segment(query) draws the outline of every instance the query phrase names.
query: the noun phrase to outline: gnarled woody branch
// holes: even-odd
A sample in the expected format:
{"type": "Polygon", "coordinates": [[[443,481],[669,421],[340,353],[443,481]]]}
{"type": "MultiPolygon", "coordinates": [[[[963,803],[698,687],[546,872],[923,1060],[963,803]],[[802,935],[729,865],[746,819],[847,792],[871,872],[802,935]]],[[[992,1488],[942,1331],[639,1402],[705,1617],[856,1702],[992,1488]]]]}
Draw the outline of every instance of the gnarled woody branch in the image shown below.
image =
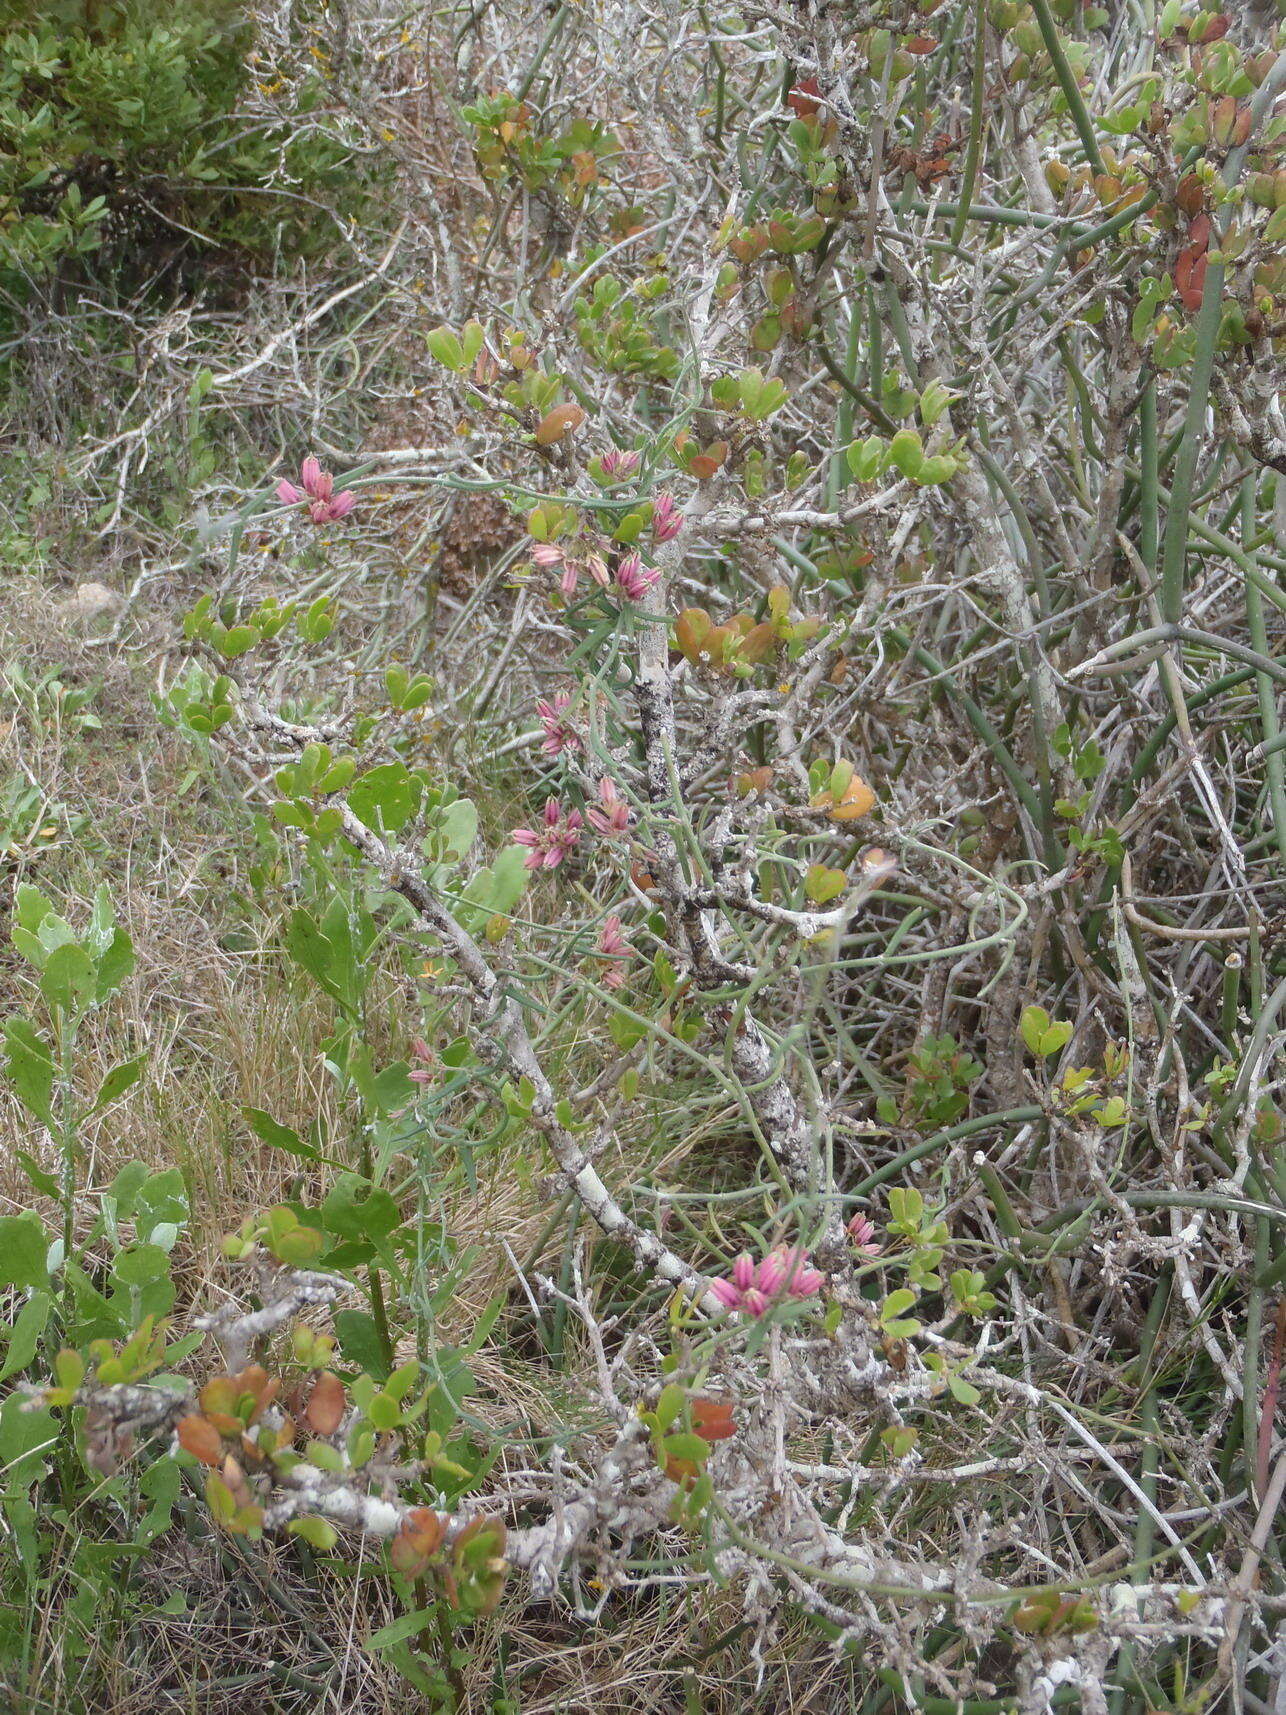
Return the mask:
{"type": "MultiPolygon", "coordinates": [[[[556,1117],[557,1098],[531,1042],[518,1003],[504,993],[503,984],[474,940],[425,881],[414,853],[397,851],[343,805],[343,836],[376,867],[386,884],[412,906],[423,924],[444,943],[463,971],[487,1024],[495,1051],[517,1078],[527,1078],[534,1091],[530,1121],[546,1138],[556,1162],[579,1201],[604,1232],[626,1244],[640,1265],[671,1284],[685,1288],[708,1314],[720,1314],[721,1304],[708,1289],[704,1278],[654,1234],[639,1226],[619,1205],[577,1140],[556,1117]]],[[[251,725],[298,743],[311,742],[306,729],[287,725],[262,706],[247,699],[242,708],[251,725]]]]}
{"type": "MultiPolygon", "coordinates": [[[[657,1528],[666,1518],[676,1486],[658,1473],[648,1431],[638,1417],[630,1421],[598,1463],[590,1483],[565,1502],[556,1505],[543,1523],[506,1532],[505,1561],[528,1572],[532,1597],[545,1600],[553,1594],[565,1565],[586,1553],[589,1538],[609,1529],[627,1541],[657,1528]],[[651,1478],[644,1489],[632,1487],[645,1474],[651,1478]]],[[[366,1494],[315,1466],[303,1462],[277,1478],[272,1498],[264,1507],[264,1527],[278,1530],[295,1517],[313,1514],[386,1541],[396,1535],[414,1508],[393,1499],[366,1494]]],[[[443,1515],[445,1544],[449,1547],[478,1516],[495,1516],[481,1508],[443,1515]]]]}
{"type": "MultiPolygon", "coordinates": [[[[732,1030],[731,1059],[767,1141],[796,1189],[811,1196],[828,1193],[817,1126],[796,1097],[763,1030],[747,1011],[726,1004],[715,1007],[713,1016],[732,1030]]],[[[660,818],[677,813],[679,786],[677,727],[666,623],[670,585],[684,554],[678,541],[670,541],[656,555],[661,575],[643,601],[653,620],[640,635],[634,694],[639,708],[647,797],[660,818]]],[[[688,875],[674,836],[663,826],[653,830],[654,872],[672,944],[690,970],[697,989],[708,991],[742,980],[741,973],[729,968],[720,950],[714,915],[699,879],[688,875]]],[[[826,1261],[843,1254],[842,1222],[833,1199],[827,1197],[821,1251],[826,1261]]],[[[685,532],[697,530],[713,504],[710,484],[685,510],[685,532]]],[[[716,866],[722,853],[711,853],[716,866]]]]}
{"type": "MultiPolygon", "coordinates": [[[[564,1566],[583,1553],[589,1537],[608,1529],[627,1540],[656,1528],[665,1521],[676,1486],[658,1473],[648,1431],[640,1418],[632,1418],[597,1464],[592,1482],[555,1506],[542,1524],[508,1531],[504,1559],[529,1573],[532,1595],[541,1600],[553,1594],[564,1566]],[[637,1491],[633,1485],[647,1473],[651,1480],[637,1491]]],[[[304,1460],[284,1471],[268,1465],[248,1477],[262,1510],[264,1530],[281,1531],[298,1516],[321,1516],[338,1525],[387,1541],[395,1536],[416,1508],[389,1496],[366,1492],[343,1474],[332,1473],[304,1460]]],[[[135,1453],[139,1441],[170,1432],[193,1409],[194,1389],[180,1391],[141,1383],[81,1388],[74,1402],[85,1409],[88,1455],[92,1467],[110,1475],[135,1453]]],[[[494,1515],[495,1502],[442,1515],[444,1543],[449,1547],[477,1518],[494,1515]]]]}
{"type": "MultiPolygon", "coordinates": [[[[595,1563],[605,1572],[628,1556],[634,1541],[666,1527],[677,1486],[658,1470],[650,1430],[639,1416],[631,1416],[595,1463],[592,1477],[556,1502],[540,1524],[506,1529],[504,1561],[528,1574],[531,1598],[542,1601],[554,1595],[563,1571],[574,1561],[595,1563]]],[[[262,1529],[278,1533],[298,1517],[321,1516],[340,1527],[389,1542],[420,1508],[396,1498],[387,1482],[379,1495],[360,1487],[349,1477],[301,1460],[282,1470],[268,1464],[247,1474],[252,1495],[262,1510],[262,1529]]],[[[796,1483],[789,1498],[776,1498],[794,1525],[773,1538],[787,1561],[850,1589],[869,1583],[873,1590],[895,1588],[908,1598],[935,1599],[953,1592],[955,1575],[951,1568],[923,1566],[874,1554],[815,1521],[796,1483]]],[[[140,1384],[83,1388],[76,1402],[86,1407],[90,1435],[98,1438],[101,1469],[112,1470],[133,1453],[138,1440],[170,1431],[192,1408],[194,1394],[140,1384]]],[[[733,1462],[731,1483],[721,1502],[730,1520],[761,1520],[765,1501],[761,1471],[744,1457],[733,1462]]],[[[477,1519],[494,1516],[507,1497],[500,1493],[475,1506],[438,1514],[443,1530],[442,1543],[449,1548],[477,1519]]],[[[723,1559],[748,1566],[760,1552],[735,1521],[723,1559]]]]}
{"type": "Polygon", "coordinates": [[[354,1290],[352,1283],[343,1277],[318,1271],[292,1270],[283,1292],[281,1270],[275,1270],[267,1301],[258,1311],[239,1312],[235,1304],[229,1303],[217,1311],[195,1319],[194,1326],[213,1335],[219,1344],[229,1370],[238,1370],[249,1360],[253,1346],[306,1308],[328,1307],[354,1290]]]}

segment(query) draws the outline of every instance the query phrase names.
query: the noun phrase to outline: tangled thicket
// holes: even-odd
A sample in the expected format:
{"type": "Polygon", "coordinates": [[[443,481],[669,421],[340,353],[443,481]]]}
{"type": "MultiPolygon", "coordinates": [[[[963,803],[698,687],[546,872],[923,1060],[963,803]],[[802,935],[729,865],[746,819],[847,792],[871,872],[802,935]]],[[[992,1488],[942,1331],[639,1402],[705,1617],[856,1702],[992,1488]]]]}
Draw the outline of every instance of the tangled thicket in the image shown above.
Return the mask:
{"type": "MultiPolygon", "coordinates": [[[[1286,49],[1276,8],[1130,0],[752,0],[735,13],[635,1],[424,12],[378,0],[257,8],[247,81],[208,43],[248,142],[224,216],[259,173],[265,198],[326,207],[333,254],[282,217],[274,272],[201,289],[93,242],[63,189],[64,256],[25,184],[6,213],[7,377],[34,470],[39,438],[79,443],[42,489],[58,555],[96,541],[126,598],[84,653],[147,672],[155,745],[200,801],[191,877],[239,968],[186,1048],[222,1086],[222,1125],[264,1160],[207,1198],[149,1041],[174,1001],[135,970],[142,918],[109,840],[60,873],[20,782],[10,797],[12,1178],[0,1268],[12,1300],[0,1445],[15,1614],[0,1635],[0,1670],[28,1708],[107,1707],[112,1671],[79,1595],[125,1543],[134,1591],[112,1648],[153,1676],[152,1707],[386,1707],[537,1709],[1153,1710],[1276,1709],[1286,1692],[1278,1393],[1286,1335],[1283,1148],[1286,534],[1286,49]],[[227,1588],[307,1626],[284,1674],[197,1669],[191,1643],[227,1588]],[[288,996],[293,1071],[222,1060],[216,1014],[288,996]],[[212,1582],[188,1592],[186,1645],[157,1596],[181,1527],[212,1582]],[[104,1130],[148,1091],[156,1142],[123,1167],[104,1130]]],[[[37,783],[50,693],[22,677],[24,779],[37,783]]],[[[9,82],[64,84],[36,39],[9,82]]],[[[153,161],[166,220],[182,205],[174,150],[153,161]]],[[[71,137],[56,189],[84,181],[90,147],[71,137]]],[[[3,135],[37,123],[22,93],[0,108],[3,135]]]]}

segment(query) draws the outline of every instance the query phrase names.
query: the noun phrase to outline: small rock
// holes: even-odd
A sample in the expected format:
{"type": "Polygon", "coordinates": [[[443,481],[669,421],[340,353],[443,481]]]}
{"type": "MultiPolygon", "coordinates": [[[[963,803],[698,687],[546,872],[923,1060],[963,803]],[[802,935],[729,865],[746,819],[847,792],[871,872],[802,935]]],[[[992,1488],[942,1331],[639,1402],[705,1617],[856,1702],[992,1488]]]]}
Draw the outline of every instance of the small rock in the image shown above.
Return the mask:
{"type": "Polygon", "coordinates": [[[58,604],[59,610],[66,619],[87,629],[103,625],[117,616],[124,606],[123,596],[98,581],[79,584],[74,593],[58,604]]]}

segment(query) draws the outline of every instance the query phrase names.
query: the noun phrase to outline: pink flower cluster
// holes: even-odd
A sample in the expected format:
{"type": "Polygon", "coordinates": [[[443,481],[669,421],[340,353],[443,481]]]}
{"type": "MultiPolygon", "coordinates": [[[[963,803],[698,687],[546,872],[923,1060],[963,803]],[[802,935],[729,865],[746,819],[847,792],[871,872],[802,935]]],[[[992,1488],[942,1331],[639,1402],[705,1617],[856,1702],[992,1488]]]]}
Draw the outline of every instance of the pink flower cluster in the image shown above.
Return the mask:
{"type": "Polygon", "coordinates": [[[662,493],[654,502],[651,526],[654,539],[658,544],[671,540],[679,534],[683,526],[683,520],[671,495],[662,493]]]}
{"type": "Polygon", "coordinates": [[[636,603],[640,602],[659,579],[660,574],[657,568],[644,566],[639,553],[632,553],[621,561],[616,570],[616,584],[627,600],[636,603]]]}
{"type": "Polygon", "coordinates": [[[568,856],[578,843],[583,822],[580,812],[574,809],[566,810],[552,795],[546,802],[541,823],[537,828],[516,828],[511,835],[516,844],[530,848],[524,867],[531,870],[556,868],[568,856]]]}
{"type": "Polygon", "coordinates": [[[605,776],[600,780],[598,790],[599,806],[587,806],[586,815],[592,827],[601,835],[608,837],[624,834],[630,826],[631,814],[628,804],[620,795],[615,782],[611,777],[605,776]]]}
{"type": "Polygon", "coordinates": [[[601,456],[600,462],[603,474],[610,479],[621,480],[629,476],[637,469],[640,462],[640,455],[637,451],[617,449],[613,448],[601,456]]]}
{"type": "Polygon", "coordinates": [[[582,740],[572,725],[563,718],[573,699],[569,692],[557,692],[552,699],[539,699],[536,706],[538,715],[545,734],[541,747],[544,753],[552,757],[567,751],[574,751],[582,748],[582,740]]]}
{"type": "Polygon", "coordinates": [[[284,478],[277,486],[277,497],[286,505],[305,504],[315,525],[336,522],[348,515],[355,505],[354,492],[346,490],[337,495],[333,493],[334,479],[330,473],[322,469],[317,458],[311,455],[304,459],[301,468],[302,489],[284,478]]]}
{"type": "Polygon", "coordinates": [[[532,550],[532,560],[542,569],[559,572],[559,590],[568,601],[574,596],[582,570],[603,590],[614,587],[629,601],[639,602],[656,583],[660,575],[658,570],[644,565],[638,552],[628,555],[619,562],[614,574],[610,571],[602,552],[591,551],[581,560],[554,544],[539,543],[532,550]]]}
{"type": "Polygon", "coordinates": [[[597,955],[608,962],[608,968],[603,977],[604,986],[612,990],[620,989],[626,981],[624,963],[634,956],[634,948],[624,933],[621,918],[614,913],[605,919],[600,929],[597,944],[597,955]]]}
{"type": "Polygon", "coordinates": [[[880,1254],[882,1247],[875,1240],[875,1229],[873,1223],[865,1216],[859,1213],[854,1215],[847,1225],[846,1230],[855,1248],[867,1256],[875,1256],[880,1254]]]}
{"type": "Polygon", "coordinates": [[[824,1284],[824,1275],[808,1265],[807,1255],[802,1248],[782,1246],[771,1251],[757,1265],[747,1252],[739,1256],[733,1266],[730,1277],[712,1280],[710,1290],[723,1306],[756,1319],[761,1318],[776,1300],[787,1299],[801,1300],[815,1295],[824,1284]]]}
{"type": "Polygon", "coordinates": [[[532,559],[537,566],[550,571],[560,570],[559,587],[565,598],[570,599],[575,594],[581,571],[586,571],[599,586],[605,589],[610,586],[611,576],[602,555],[597,552],[589,552],[583,563],[571,555],[564,549],[548,543],[539,543],[532,549],[532,559]]]}

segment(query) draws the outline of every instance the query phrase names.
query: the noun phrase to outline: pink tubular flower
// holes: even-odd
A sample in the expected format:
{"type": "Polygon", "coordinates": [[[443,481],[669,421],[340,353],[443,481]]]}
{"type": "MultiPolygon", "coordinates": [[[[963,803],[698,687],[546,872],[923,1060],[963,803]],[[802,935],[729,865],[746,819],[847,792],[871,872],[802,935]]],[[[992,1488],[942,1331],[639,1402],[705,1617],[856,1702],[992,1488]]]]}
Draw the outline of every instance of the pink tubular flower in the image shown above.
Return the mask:
{"type": "Polygon", "coordinates": [[[604,986],[613,990],[623,987],[626,980],[624,963],[633,957],[634,948],[623,932],[621,918],[613,913],[605,919],[600,929],[597,944],[597,954],[602,959],[608,961],[608,968],[603,977],[604,986]]]}
{"type": "Polygon", "coordinates": [[[682,516],[678,511],[672,496],[668,494],[660,494],[654,503],[651,527],[655,541],[661,543],[671,540],[679,534],[683,526],[682,516]]]}
{"type": "Polygon", "coordinates": [[[562,549],[547,543],[537,543],[532,550],[532,560],[538,567],[550,571],[561,569],[559,587],[564,597],[570,599],[575,593],[580,569],[576,561],[565,554],[562,549]]]}
{"type": "Polygon", "coordinates": [[[755,1319],[761,1318],[772,1304],[784,1298],[801,1300],[815,1295],[824,1284],[823,1274],[808,1266],[806,1253],[799,1247],[777,1247],[756,1265],[747,1252],[735,1259],[729,1278],[712,1280],[710,1291],[724,1307],[755,1319]]]}
{"type": "Polygon", "coordinates": [[[333,476],[328,472],[323,470],[317,458],[311,455],[304,459],[301,468],[302,489],[284,479],[277,486],[277,496],[286,505],[306,504],[313,523],[320,524],[339,521],[349,514],[355,503],[355,494],[346,490],[336,496],[333,492],[333,476]]]}
{"type": "Polygon", "coordinates": [[[769,1260],[774,1261],[781,1272],[785,1291],[791,1298],[802,1299],[815,1295],[824,1284],[824,1276],[817,1270],[808,1265],[807,1253],[800,1247],[781,1247],[770,1254],[769,1260]]]}
{"type": "Polygon", "coordinates": [[[601,835],[609,837],[627,833],[631,820],[631,813],[628,805],[620,795],[614,780],[605,775],[600,781],[598,791],[600,806],[587,806],[586,815],[592,827],[601,835]]]}
{"type": "Polygon", "coordinates": [[[587,557],[586,568],[593,579],[600,587],[606,589],[610,583],[610,574],[606,564],[601,554],[594,552],[587,557]]]}
{"type": "Polygon", "coordinates": [[[641,455],[636,451],[613,449],[603,455],[600,461],[604,475],[615,480],[620,480],[632,474],[638,467],[641,455]]]}
{"type": "Polygon", "coordinates": [[[638,603],[657,582],[660,574],[656,568],[645,567],[636,552],[623,559],[617,567],[616,576],[617,585],[627,600],[638,603]]]}
{"type": "Polygon", "coordinates": [[[581,739],[571,724],[562,718],[573,699],[569,692],[558,692],[551,700],[539,699],[536,706],[539,718],[545,734],[541,749],[548,755],[556,756],[565,751],[581,749],[581,739]]]}
{"type": "Polygon", "coordinates": [[[856,1250],[868,1256],[879,1255],[882,1247],[874,1240],[875,1230],[872,1222],[863,1214],[859,1213],[854,1215],[845,1228],[856,1250]]]}
{"type": "Polygon", "coordinates": [[[411,1043],[411,1056],[417,1063],[408,1073],[409,1080],[418,1085],[424,1086],[433,1082],[436,1074],[431,1070],[432,1054],[427,1042],[422,1038],[417,1038],[411,1043]]]}
{"type": "Polygon", "coordinates": [[[535,829],[521,828],[513,830],[511,836],[517,844],[530,848],[525,867],[531,870],[556,868],[570,853],[579,841],[582,818],[576,809],[564,811],[563,807],[552,795],[546,802],[541,826],[535,829]]]}

